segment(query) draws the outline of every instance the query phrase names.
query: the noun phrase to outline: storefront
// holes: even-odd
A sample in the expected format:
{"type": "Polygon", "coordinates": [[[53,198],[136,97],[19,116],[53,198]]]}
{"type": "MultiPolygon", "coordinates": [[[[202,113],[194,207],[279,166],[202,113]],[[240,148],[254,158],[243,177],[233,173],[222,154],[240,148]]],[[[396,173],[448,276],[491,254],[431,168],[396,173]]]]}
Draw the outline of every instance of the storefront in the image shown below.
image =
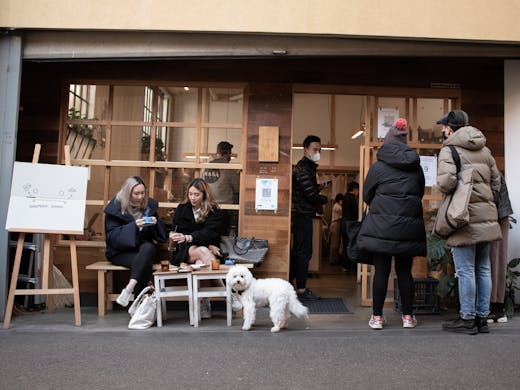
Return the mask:
{"type": "MultiPolygon", "coordinates": [[[[270,35],[52,31],[25,31],[4,39],[21,39],[25,45],[20,49],[21,69],[20,105],[16,145],[16,161],[30,161],[35,143],[42,143],[41,163],[62,163],[65,142],[72,146],[74,164],[89,166],[90,170],[88,190],[85,240],[79,243],[80,285],[83,292],[96,292],[95,276],[83,269],[86,265],[103,257],[103,208],[127,176],[139,174],[149,183],[150,195],[160,200],[161,215],[167,220],[183,196],[187,181],[215,170],[231,171],[240,177],[239,196],[221,206],[237,217],[232,228],[240,235],[267,238],[270,246],[268,258],[258,270],[258,276],[288,277],[290,240],[291,167],[302,155],[298,149],[305,135],[315,132],[328,147],[320,166],[320,176],[334,179],[335,184],[327,195],[332,199],[337,192],[344,192],[346,182],[364,173],[370,160],[360,147],[377,148],[377,139],[351,138],[353,131],[365,126],[371,135],[377,124],[377,109],[391,108],[408,117],[416,148],[432,156],[439,144],[439,131],[433,121],[452,107],[462,107],[469,114],[472,124],[483,130],[500,169],[507,169],[504,148],[504,84],[504,60],[518,57],[518,48],[513,44],[470,43],[464,42],[270,35]],[[278,185],[277,210],[259,210],[255,203],[256,178],[276,178],[278,185]],[[277,128],[279,146],[274,160],[268,162],[259,160],[259,127],[277,128]],[[233,158],[228,164],[212,163],[219,141],[233,143],[233,158]]],[[[63,260],[67,244],[65,239],[55,242],[55,263],[68,271],[63,260]]]]}

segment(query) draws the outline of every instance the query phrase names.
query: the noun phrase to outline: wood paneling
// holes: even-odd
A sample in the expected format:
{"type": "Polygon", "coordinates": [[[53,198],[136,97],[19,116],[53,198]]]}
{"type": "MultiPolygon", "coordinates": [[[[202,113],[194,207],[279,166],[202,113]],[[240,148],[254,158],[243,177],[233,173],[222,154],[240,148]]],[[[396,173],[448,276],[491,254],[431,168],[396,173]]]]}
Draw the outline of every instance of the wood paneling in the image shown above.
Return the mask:
{"type": "Polygon", "coordinates": [[[290,156],[291,150],[292,88],[290,84],[251,84],[250,88],[247,130],[247,161],[245,167],[245,193],[243,198],[244,206],[240,227],[240,234],[244,236],[253,236],[269,240],[269,252],[261,267],[257,269],[255,273],[264,276],[279,276],[287,279],[289,268],[290,236],[290,188],[291,164],[290,156]],[[258,134],[260,126],[275,126],[279,128],[280,141],[279,162],[273,163],[258,163],[258,134]],[[258,212],[254,208],[256,177],[278,178],[279,182],[278,195],[278,210],[258,212]]]}

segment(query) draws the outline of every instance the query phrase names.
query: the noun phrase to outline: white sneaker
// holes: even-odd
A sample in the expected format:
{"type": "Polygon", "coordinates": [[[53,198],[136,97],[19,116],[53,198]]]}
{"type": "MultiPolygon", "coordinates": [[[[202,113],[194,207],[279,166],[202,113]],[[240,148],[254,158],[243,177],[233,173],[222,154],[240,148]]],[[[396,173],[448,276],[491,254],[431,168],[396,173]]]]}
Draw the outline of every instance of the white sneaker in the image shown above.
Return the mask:
{"type": "Polygon", "coordinates": [[[239,298],[234,294],[231,295],[232,303],[232,310],[236,312],[241,310],[243,307],[243,306],[239,298]]]}
{"type": "Polygon", "coordinates": [[[212,317],[211,312],[211,305],[209,299],[205,298],[202,298],[200,304],[200,314],[202,319],[208,319],[212,317]]]}
{"type": "Polygon", "coordinates": [[[403,317],[402,315],[403,327],[404,328],[415,328],[417,324],[417,320],[416,320],[415,316],[409,315],[404,315],[403,317]]]}
{"type": "Polygon", "coordinates": [[[368,324],[372,329],[376,329],[378,330],[383,329],[384,321],[384,320],[382,316],[377,316],[371,315],[371,317],[368,324]]]}
{"type": "Polygon", "coordinates": [[[131,294],[132,293],[125,288],[124,288],[116,300],[117,303],[123,307],[124,307],[128,306],[131,294]]]}

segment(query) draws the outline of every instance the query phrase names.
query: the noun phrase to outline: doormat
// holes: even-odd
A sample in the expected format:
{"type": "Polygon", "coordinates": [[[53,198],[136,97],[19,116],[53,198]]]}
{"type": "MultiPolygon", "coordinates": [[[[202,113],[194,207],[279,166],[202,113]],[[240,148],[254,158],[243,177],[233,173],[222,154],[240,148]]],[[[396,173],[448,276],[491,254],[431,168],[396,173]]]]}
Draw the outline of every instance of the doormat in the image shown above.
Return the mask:
{"type": "Polygon", "coordinates": [[[312,301],[302,301],[302,304],[309,309],[309,314],[351,314],[351,313],[346,306],[342,298],[338,297],[334,297],[332,298],[321,298],[320,300],[312,301]]]}

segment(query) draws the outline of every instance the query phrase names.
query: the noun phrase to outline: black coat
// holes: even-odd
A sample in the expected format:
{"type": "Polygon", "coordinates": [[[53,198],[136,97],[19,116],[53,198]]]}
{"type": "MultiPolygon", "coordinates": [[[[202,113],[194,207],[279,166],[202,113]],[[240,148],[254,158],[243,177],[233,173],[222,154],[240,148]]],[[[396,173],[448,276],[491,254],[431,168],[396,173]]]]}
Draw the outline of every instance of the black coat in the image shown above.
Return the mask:
{"type": "Polygon", "coordinates": [[[317,212],[321,213],[323,204],[327,203],[327,197],[320,194],[320,188],[316,179],[317,164],[306,157],[303,157],[295,166],[292,173],[292,215],[307,215],[314,216],[317,212]]]}
{"type": "Polygon", "coordinates": [[[346,193],[343,199],[342,208],[342,217],[343,221],[357,221],[359,217],[358,214],[358,199],[354,195],[350,193],[346,193]]]}
{"type": "Polygon", "coordinates": [[[150,210],[149,216],[154,216],[157,220],[157,225],[143,227],[141,231],[138,228],[132,215],[128,213],[123,214],[121,211],[121,205],[119,201],[113,198],[106,207],[104,211],[105,215],[106,255],[108,259],[120,253],[137,251],[141,243],[146,242],[165,242],[167,239],[167,231],[162,221],[157,214],[158,203],[154,198],[149,198],[147,206],[150,210]]]}
{"type": "Polygon", "coordinates": [[[222,219],[222,210],[215,207],[208,215],[206,221],[196,224],[193,213],[193,208],[189,202],[184,204],[179,204],[175,212],[173,220],[174,225],[177,227],[177,231],[184,234],[191,235],[193,239],[191,243],[192,245],[203,246],[214,245],[218,247],[220,244],[220,238],[223,232],[222,219]]]}
{"type": "Polygon", "coordinates": [[[393,255],[416,256],[426,256],[426,237],[423,217],[422,200],[425,182],[419,156],[415,151],[405,144],[398,141],[394,141],[383,145],[377,154],[377,161],[370,169],[367,175],[364,187],[363,196],[364,201],[370,206],[369,211],[364,220],[358,237],[358,243],[359,247],[368,251],[393,255]]]}

